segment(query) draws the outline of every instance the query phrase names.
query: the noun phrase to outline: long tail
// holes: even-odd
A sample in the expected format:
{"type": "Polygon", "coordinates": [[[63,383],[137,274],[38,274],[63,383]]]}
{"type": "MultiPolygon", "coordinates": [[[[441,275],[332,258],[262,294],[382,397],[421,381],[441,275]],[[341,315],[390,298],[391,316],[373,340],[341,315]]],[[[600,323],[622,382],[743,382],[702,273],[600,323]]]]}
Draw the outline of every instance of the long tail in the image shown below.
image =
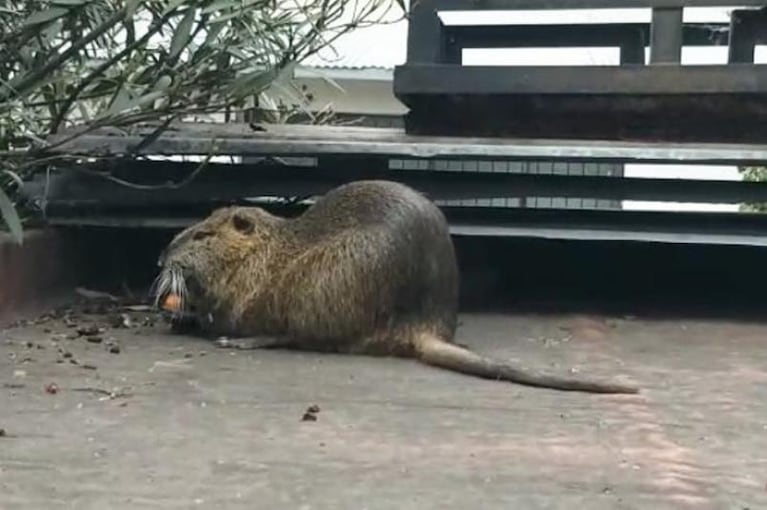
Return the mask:
{"type": "Polygon", "coordinates": [[[446,342],[435,336],[426,334],[420,336],[415,343],[416,351],[419,360],[426,364],[482,378],[500,380],[531,386],[567,391],[577,391],[593,393],[624,394],[635,394],[640,392],[638,388],[618,384],[561,378],[522,370],[505,363],[482,356],[462,347],[446,342]]]}

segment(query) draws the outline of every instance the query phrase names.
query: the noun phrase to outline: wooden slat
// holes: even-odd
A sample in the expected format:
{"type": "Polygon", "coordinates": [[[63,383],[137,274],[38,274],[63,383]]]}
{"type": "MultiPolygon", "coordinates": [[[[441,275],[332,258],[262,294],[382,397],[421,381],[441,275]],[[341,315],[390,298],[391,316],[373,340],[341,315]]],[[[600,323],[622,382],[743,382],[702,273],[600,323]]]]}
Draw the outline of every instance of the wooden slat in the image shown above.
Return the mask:
{"type": "MultiPolygon", "coordinates": [[[[603,161],[659,163],[663,162],[709,164],[759,164],[767,162],[767,145],[755,144],[645,143],[610,141],[419,136],[406,135],[403,129],[283,125],[263,126],[264,131],[254,131],[248,124],[176,123],[173,129],[142,150],[141,154],[158,155],[208,154],[214,139],[218,146],[215,154],[246,155],[306,155],[337,154],[367,156],[374,155],[397,157],[476,159],[527,159],[573,161],[603,161]]],[[[139,126],[126,131],[102,130],[72,138],[77,129],[64,131],[49,138],[49,142],[55,144],[69,140],[56,148],[57,152],[87,155],[116,155],[128,153],[152,128],[139,126]]]]}
{"type": "MultiPolygon", "coordinates": [[[[512,210],[504,216],[483,208],[443,208],[450,224],[451,234],[459,236],[516,237],[589,241],[651,242],[656,243],[741,246],[767,246],[767,224],[756,225],[741,215],[701,213],[657,213],[612,211],[522,210],[512,210]]],[[[53,211],[48,220],[51,225],[64,226],[81,226],[161,228],[180,229],[206,216],[210,209],[202,209],[194,213],[171,216],[159,214],[142,214],[138,211],[115,214],[81,214],[53,211]]]]}
{"type": "Polygon", "coordinates": [[[711,94],[767,94],[767,66],[755,66],[747,64],[719,65],[622,66],[462,66],[421,64],[398,66],[395,71],[395,93],[399,95],[406,94],[452,95],[469,94],[473,95],[550,94],[668,95],[711,94]]]}

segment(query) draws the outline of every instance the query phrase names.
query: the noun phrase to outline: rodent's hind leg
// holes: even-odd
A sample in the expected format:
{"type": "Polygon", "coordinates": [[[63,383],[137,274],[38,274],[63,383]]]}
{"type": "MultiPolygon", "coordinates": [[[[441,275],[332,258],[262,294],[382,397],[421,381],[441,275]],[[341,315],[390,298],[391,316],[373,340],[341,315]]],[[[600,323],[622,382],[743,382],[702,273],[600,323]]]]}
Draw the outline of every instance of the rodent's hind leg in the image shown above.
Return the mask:
{"type": "Polygon", "coordinates": [[[251,337],[233,339],[225,338],[221,338],[214,340],[215,347],[241,350],[251,350],[275,348],[285,347],[289,346],[291,342],[286,338],[263,336],[251,337]]]}

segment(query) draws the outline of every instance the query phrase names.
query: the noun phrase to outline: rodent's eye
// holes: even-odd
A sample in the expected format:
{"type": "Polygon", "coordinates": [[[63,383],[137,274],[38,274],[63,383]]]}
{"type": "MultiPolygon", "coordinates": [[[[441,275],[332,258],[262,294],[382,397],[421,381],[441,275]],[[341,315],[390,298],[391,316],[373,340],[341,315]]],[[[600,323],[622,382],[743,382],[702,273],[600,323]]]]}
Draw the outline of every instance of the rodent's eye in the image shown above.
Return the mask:
{"type": "Polygon", "coordinates": [[[249,234],[253,232],[254,228],[254,224],[252,220],[246,216],[240,214],[236,214],[232,216],[232,223],[234,228],[239,232],[245,234],[249,234]]]}

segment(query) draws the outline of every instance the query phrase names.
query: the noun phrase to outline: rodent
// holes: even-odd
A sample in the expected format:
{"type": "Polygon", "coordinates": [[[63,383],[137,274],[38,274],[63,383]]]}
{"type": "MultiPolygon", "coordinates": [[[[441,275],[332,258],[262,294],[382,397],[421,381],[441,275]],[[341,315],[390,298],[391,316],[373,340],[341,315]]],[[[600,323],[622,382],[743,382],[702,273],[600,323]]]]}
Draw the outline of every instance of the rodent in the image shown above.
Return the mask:
{"type": "Polygon", "coordinates": [[[157,261],[161,269],[152,290],[159,305],[171,294],[180,297],[174,312],[179,316],[191,314],[207,334],[242,339],[228,344],[242,348],[285,348],[414,358],[426,364],[474,376],[560,390],[599,393],[638,393],[639,389],[622,384],[563,378],[523,370],[478,354],[454,342],[458,309],[459,275],[453,242],[443,213],[433,202],[412,188],[396,182],[370,180],[346,183],[326,193],[297,218],[285,218],[273,215],[258,207],[228,207],[216,209],[205,219],[184,229],[174,237],[157,261]]]}

